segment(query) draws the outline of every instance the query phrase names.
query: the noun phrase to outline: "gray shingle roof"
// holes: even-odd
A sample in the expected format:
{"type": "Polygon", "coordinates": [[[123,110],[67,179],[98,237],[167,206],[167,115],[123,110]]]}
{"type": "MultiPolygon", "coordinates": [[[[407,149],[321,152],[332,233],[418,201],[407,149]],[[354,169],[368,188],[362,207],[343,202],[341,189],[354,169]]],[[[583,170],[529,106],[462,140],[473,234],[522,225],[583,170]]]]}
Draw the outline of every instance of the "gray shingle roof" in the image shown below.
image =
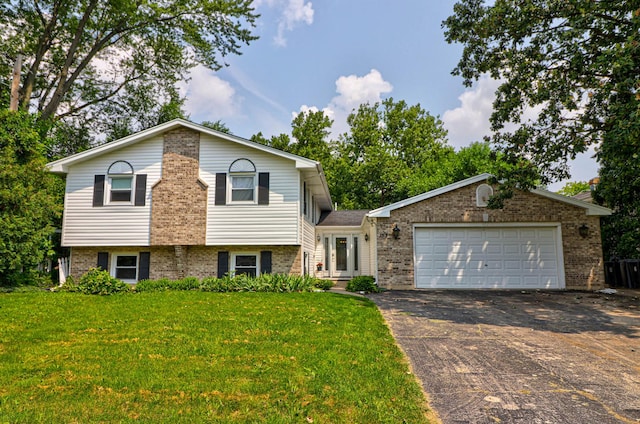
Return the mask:
{"type": "Polygon", "coordinates": [[[323,213],[317,226],[360,226],[364,217],[370,211],[366,210],[340,210],[336,211],[332,211],[323,213]]]}

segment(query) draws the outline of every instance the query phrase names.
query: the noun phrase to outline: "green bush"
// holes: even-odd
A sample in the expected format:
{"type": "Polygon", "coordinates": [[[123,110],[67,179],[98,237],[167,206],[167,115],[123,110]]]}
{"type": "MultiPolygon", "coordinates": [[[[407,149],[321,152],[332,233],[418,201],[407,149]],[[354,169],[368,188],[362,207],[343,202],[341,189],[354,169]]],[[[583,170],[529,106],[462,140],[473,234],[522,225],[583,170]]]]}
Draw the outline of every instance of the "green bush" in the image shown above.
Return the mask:
{"type": "Polygon", "coordinates": [[[109,295],[112,294],[126,292],[130,291],[130,286],[127,284],[111,276],[108,271],[101,270],[96,268],[92,268],[81,277],[78,286],[78,291],[84,294],[109,295]]]}
{"type": "Polygon", "coordinates": [[[375,283],[375,278],[371,276],[356,276],[348,282],[346,286],[346,290],[351,292],[355,292],[376,293],[380,291],[378,286],[375,283]]]}
{"type": "Polygon", "coordinates": [[[171,284],[171,280],[164,278],[163,279],[153,280],[143,280],[138,282],[135,286],[135,292],[153,292],[169,290],[171,284]]]}
{"type": "MultiPolygon", "coordinates": [[[[221,278],[209,277],[200,280],[195,277],[188,277],[178,280],[171,280],[166,278],[155,280],[144,280],[137,283],[135,287],[135,292],[154,292],[171,290],[180,291],[197,290],[207,292],[273,292],[278,293],[301,292],[310,292],[318,289],[327,290],[333,286],[333,282],[309,276],[304,276],[281,274],[262,274],[255,277],[251,277],[244,274],[228,275],[221,278]]],[[[59,289],[63,291],[76,291],[92,294],[109,294],[129,290],[129,285],[111,277],[108,272],[92,269],[80,279],[80,285],[73,284],[72,280],[59,289]]]]}
{"type": "Polygon", "coordinates": [[[318,289],[325,290],[325,291],[331,289],[335,284],[333,281],[324,279],[315,279],[314,283],[314,287],[318,289]]]}

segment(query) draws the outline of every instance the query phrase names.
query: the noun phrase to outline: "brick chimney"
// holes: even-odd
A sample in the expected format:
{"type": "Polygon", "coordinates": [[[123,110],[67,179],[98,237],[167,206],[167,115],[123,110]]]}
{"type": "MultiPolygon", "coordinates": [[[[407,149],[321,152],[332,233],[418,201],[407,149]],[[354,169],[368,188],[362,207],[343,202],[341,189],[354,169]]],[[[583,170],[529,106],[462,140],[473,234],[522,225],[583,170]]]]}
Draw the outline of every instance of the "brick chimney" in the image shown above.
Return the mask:
{"type": "Polygon", "coordinates": [[[199,167],[200,133],[186,128],[182,128],[164,133],[164,143],[162,165],[162,176],[160,181],[152,187],[152,212],[150,237],[151,245],[160,246],[173,246],[204,245],[206,237],[207,185],[199,179],[199,167]]]}

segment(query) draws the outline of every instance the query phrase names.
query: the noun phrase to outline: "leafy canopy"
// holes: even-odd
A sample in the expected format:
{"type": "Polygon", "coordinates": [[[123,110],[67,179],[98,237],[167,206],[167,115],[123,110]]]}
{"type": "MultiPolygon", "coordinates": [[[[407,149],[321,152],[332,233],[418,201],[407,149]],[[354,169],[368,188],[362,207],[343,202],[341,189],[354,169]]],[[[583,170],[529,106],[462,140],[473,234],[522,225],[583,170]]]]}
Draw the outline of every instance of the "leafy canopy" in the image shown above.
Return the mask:
{"type": "Polygon", "coordinates": [[[510,187],[530,188],[537,181],[547,184],[570,176],[567,160],[596,146],[601,178],[595,199],[615,210],[614,215],[604,220],[605,255],[640,257],[640,160],[638,156],[640,135],[640,3],[625,1],[619,2],[583,0],[497,0],[491,3],[480,0],[460,0],[454,7],[454,14],[443,22],[447,42],[463,44],[463,55],[453,73],[462,76],[467,86],[485,74],[500,81],[491,119],[494,143],[505,152],[507,160],[516,165],[505,174],[509,183],[503,197],[508,197],[510,187]]]}
{"type": "Polygon", "coordinates": [[[628,2],[597,2],[586,0],[529,0],[525,1],[499,0],[489,7],[483,0],[462,0],[454,6],[454,14],[443,22],[447,41],[461,43],[464,47],[461,59],[452,73],[463,76],[466,86],[486,74],[501,81],[491,118],[494,141],[511,156],[527,158],[540,171],[541,183],[546,184],[569,176],[567,160],[601,142],[610,118],[615,111],[611,107],[612,98],[619,92],[634,92],[638,87],[639,31],[640,27],[639,10],[628,2]],[[525,112],[534,108],[540,113],[532,120],[525,120],[525,112]],[[509,124],[517,124],[516,130],[504,131],[509,124]]]}
{"type": "MultiPolygon", "coordinates": [[[[230,54],[239,54],[241,46],[257,39],[250,33],[257,18],[250,0],[182,0],[167,2],[144,0],[85,0],[81,1],[53,0],[10,0],[0,4],[0,48],[11,61],[0,62],[4,75],[11,75],[12,60],[19,54],[23,54],[23,72],[20,90],[21,109],[40,112],[40,120],[63,119],[77,127],[89,120],[106,123],[106,131],[112,121],[116,121],[113,137],[117,137],[122,129],[133,124],[125,118],[129,113],[141,119],[152,114],[157,121],[177,116],[175,108],[181,104],[175,85],[177,81],[185,79],[188,70],[199,64],[215,70],[224,65],[224,57],[230,54]]],[[[149,122],[141,122],[140,126],[149,126],[149,122]]]]}
{"type": "Polygon", "coordinates": [[[50,252],[51,246],[50,237],[53,233],[53,222],[59,218],[62,201],[59,194],[63,192],[60,181],[45,169],[44,153],[47,147],[40,133],[46,130],[40,126],[33,115],[0,110],[0,285],[11,284],[18,275],[31,269],[44,260],[50,252]]]}
{"type": "Polygon", "coordinates": [[[446,133],[440,120],[427,112],[418,105],[409,106],[403,101],[395,101],[391,98],[379,103],[362,105],[348,117],[349,131],[341,135],[338,140],[331,139],[332,120],[321,111],[308,111],[297,115],[292,122],[292,137],[286,134],[277,135],[267,139],[260,133],[253,136],[251,140],[318,161],[322,164],[333,200],[343,209],[372,209],[485,172],[496,173],[499,168],[505,165],[501,155],[494,154],[487,143],[475,143],[457,152],[447,144],[446,133]]]}

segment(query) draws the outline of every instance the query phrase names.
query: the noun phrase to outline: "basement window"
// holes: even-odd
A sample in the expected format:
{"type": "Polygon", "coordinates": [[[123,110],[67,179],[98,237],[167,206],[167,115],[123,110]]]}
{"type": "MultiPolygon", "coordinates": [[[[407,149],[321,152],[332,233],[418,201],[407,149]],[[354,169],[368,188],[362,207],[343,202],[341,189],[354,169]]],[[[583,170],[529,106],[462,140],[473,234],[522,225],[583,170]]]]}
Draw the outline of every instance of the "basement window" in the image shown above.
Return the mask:
{"type": "Polygon", "coordinates": [[[138,271],[138,255],[129,253],[130,254],[114,254],[112,258],[112,276],[125,282],[130,283],[134,283],[137,281],[138,271]]]}
{"type": "Polygon", "coordinates": [[[235,275],[244,274],[250,277],[256,277],[258,274],[258,255],[253,253],[242,253],[232,255],[232,267],[235,275]]]}

